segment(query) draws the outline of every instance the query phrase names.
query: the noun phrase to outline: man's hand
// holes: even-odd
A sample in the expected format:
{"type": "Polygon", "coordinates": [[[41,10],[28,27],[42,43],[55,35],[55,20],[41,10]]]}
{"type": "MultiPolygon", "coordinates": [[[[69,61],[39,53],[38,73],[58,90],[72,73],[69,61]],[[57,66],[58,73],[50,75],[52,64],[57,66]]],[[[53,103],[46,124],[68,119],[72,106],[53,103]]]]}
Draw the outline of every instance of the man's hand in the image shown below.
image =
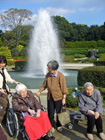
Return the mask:
{"type": "Polygon", "coordinates": [[[95,112],[91,110],[89,110],[86,112],[94,115],[95,115],[95,112]]]}
{"type": "Polygon", "coordinates": [[[97,112],[95,112],[95,119],[98,119],[99,117],[99,113],[97,112]]]}
{"type": "Polygon", "coordinates": [[[28,112],[31,114],[29,115],[34,115],[34,113],[32,109],[28,109],[28,112]]]}
{"type": "Polygon", "coordinates": [[[6,90],[2,89],[0,89],[0,93],[6,95],[7,95],[6,90]]]}

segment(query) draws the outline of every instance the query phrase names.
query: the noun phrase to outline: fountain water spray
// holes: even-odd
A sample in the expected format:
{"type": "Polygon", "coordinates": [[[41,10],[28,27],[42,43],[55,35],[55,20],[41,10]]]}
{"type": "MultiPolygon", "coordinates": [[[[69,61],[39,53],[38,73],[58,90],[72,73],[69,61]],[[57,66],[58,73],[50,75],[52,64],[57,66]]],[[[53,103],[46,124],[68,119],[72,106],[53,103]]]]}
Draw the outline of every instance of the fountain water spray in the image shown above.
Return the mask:
{"type": "Polygon", "coordinates": [[[32,39],[31,39],[28,52],[29,52],[29,54],[28,59],[29,57],[28,64],[28,68],[27,68],[29,75],[33,75],[42,73],[43,74],[45,75],[47,72],[47,63],[51,60],[57,60],[60,64],[60,58],[59,47],[58,38],[55,30],[52,23],[51,18],[49,14],[46,10],[40,10],[38,14],[37,19],[32,35],[32,39]]]}

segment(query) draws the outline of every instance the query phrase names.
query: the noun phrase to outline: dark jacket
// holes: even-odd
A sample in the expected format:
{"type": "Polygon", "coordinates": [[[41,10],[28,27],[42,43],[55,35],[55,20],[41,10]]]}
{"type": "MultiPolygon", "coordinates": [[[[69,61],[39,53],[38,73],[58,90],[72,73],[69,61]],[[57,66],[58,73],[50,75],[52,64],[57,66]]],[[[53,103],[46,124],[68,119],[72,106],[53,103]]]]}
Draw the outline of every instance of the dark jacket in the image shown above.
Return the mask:
{"type": "Polygon", "coordinates": [[[16,92],[13,96],[12,101],[13,109],[16,111],[20,111],[27,112],[28,111],[28,105],[27,107],[26,103],[30,105],[29,106],[30,106],[32,110],[38,111],[36,110],[41,109],[41,106],[37,99],[36,99],[31,91],[27,91],[27,95],[26,99],[25,97],[23,101],[22,97],[18,94],[16,92]],[[24,101],[25,99],[25,103],[24,101]]]}

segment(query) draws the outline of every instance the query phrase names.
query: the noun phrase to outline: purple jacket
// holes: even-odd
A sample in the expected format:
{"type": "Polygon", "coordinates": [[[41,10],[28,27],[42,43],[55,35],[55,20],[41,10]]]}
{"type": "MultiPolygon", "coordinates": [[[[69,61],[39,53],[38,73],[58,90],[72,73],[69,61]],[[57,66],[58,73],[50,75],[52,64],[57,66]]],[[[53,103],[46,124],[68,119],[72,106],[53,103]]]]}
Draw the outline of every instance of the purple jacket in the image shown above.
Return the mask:
{"type": "Polygon", "coordinates": [[[20,111],[27,112],[28,110],[28,106],[25,104],[28,104],[31,108],[33,110],[38,111],[36,110],[41,109],[41,106],[37,99],[36,99],[31,91],[27,91],[27,95],[26,99],[25,97],[23,101],[22,97],[18,94],[16,92],[13,96],[12,101],[13,109],[16,111],[20,111]],[[25,99],[25,103],[24,101],[25,99]]]}

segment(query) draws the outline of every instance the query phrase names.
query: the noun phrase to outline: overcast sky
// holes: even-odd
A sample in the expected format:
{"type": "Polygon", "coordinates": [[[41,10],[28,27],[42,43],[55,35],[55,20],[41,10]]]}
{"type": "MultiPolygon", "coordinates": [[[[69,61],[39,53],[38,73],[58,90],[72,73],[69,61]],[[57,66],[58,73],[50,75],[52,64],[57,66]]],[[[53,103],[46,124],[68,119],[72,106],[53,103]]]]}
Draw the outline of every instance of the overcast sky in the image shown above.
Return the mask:
{"type": "Polygon", "coordinates": [[[43,8],[47,10],[48,10],[51,15],[59,15],[65,17],[70,23],[74,22],[78,24],[87,24],[88,26],[93,25],[99,25],[99,26],[104,24],[105,20],[105,0],[0,0],[0,13],[4,13],[2,12],[11,8],[24,9],[26,9],[32,11],[33,15],[34,18],[35,16],[41,8],[43,8]]]}

